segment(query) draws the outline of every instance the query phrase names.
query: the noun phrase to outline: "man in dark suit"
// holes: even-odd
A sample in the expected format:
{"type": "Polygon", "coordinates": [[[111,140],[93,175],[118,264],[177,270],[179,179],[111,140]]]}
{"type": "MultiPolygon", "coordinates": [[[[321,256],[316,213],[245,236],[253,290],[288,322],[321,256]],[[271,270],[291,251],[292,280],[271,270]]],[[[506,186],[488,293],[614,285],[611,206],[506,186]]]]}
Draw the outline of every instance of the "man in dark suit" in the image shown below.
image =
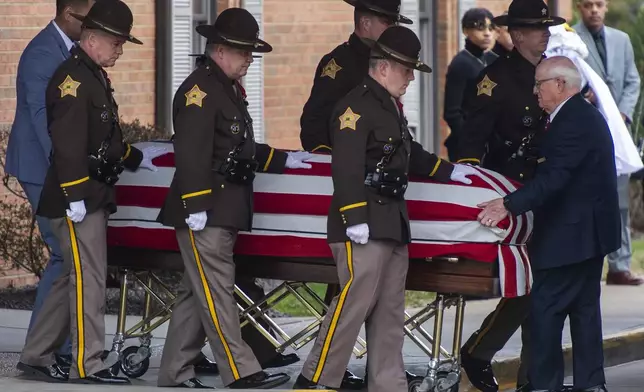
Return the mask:
{"type": "MultiPolygon", "coordinates": [[[[81,22],[71,16],[72,12],[85,16],[95,0],[56,0],[56,17],[31,40],[23,52],[18,65],[16,85],[17,103],[15,117],[8,142],[6,161],[6,173],[17,178],[34,212],[37,208],[48,167],[51,147],[51,141],[48,133],[45,104],[45,91],[50,78],[59,65],[70,56],[70,50],[81,34],[81,22]]],[[[53,283],[62,272],[63,258],[59,244],[51,229],[49,219],[39,216],[36,218],[40,234],[52,253],[40,279],[29,325],[30,329],[45,299],[48,295],[53,283]]],[[[71,344],[69,338],[59,351],[57,357],[59,364],[69,366],[71,359],[71,344]]]]}
{"type": "Polygon", "coordinates": [[[570,317],[571,334],[573,343],[574,390],[598,392],[606,391],[603,367],[602,334],[600,303],[600,286],[603,258],[620,246],[620,219],[616,187],[616,172],[613,143],[608,126],[600,112],[580,95],[581,78],[574,64],[568,58],[558,56],[542,61],[535,73],[535,89],[540,105],[549,115],[549,122],[542,146],[542,158],[535,177],[520,189],[504,198],[481,204],[484,209],[477,217],[483,225],[494,227],[509,214],[517,215],[531,210],[534,214],[534,231],[529,247],[534,279],[532,290],[531,338],[536,349],[532,351],[529,370],[530,391],[558,391],[562,389],[564,374],[564,364],[561,346],[562,330],[566,317],[570,317]]]}

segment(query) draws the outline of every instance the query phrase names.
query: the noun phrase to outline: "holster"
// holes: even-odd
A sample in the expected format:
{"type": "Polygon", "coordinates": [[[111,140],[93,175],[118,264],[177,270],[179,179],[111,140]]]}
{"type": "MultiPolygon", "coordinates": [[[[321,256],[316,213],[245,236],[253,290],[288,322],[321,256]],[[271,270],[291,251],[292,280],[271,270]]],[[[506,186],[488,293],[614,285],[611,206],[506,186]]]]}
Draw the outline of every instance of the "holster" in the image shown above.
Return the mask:
{"type": "Polygon", "coordinates": [[[239,159],[229,156],[220,166],[217,171],[224,176],[227,181],[233,183],[247,185],[252,183],[255,177],[255,173],[260,165],[257,161],[250,159],[239,159]]]}
{"type": "Polygon", "coordinates": [[[118,180],[120,174],[124,171],[124,166],[121,161],[115,162],[109,162],[100,154],[92,154],[88,156],[89,177],[93,179],[111,186],[115,184],[118,180]]]}
{"type": "Polygon", "coordinates": [[[395,198],[403,198],[408,186],[408,176],[404,174],[387,171],[376,170],[376,171],[367,172],[364,184],[374,189],[375,189],[378,194],[388,197],[395,198]]]}

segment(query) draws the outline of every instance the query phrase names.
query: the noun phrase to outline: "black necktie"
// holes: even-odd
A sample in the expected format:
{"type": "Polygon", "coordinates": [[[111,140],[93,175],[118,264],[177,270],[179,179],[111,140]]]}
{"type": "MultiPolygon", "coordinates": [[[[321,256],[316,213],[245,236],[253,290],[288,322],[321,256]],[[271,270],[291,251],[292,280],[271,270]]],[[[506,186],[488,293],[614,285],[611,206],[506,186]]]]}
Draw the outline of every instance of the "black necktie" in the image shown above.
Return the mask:
{"type": "Polygon", "coordinates": [[[600,31],[595,33],[594,32],[593,36],[598,53],[600,57],[605,71],[606,69],[606,51],[605,44],[602,32],[600,31]]]}

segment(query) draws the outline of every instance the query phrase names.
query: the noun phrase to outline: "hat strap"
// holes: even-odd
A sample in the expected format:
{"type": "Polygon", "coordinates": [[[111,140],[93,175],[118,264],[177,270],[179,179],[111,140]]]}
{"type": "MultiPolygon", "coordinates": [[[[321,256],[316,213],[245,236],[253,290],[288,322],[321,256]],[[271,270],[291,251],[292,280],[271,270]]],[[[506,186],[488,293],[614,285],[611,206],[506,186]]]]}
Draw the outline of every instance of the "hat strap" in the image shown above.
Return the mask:
{"type": "MultiPolygon", "coordinates": [[[[103,23],[97,21],[93,19],[89,19],[89,21],[99,27],[99,28],[104,30],[109,33],[122,37],[128,37],[129,35],[124,32],[120,31],[117,30],[103,23]]],[[[91,28],[91,26],[87,26],[85,27],[91,28]]]]}
{"type": "Polygon", "coordinates": [[[253,46],[256,48],[262,46],[264,46],[264,44],[260,42],[253,42],[240,40],[227,37],[219,32],[219,36],[226,42],[233,44],[240,45],[253,46]]]}
{"type": "Polygon", "coordinates": [[[404,62],[411,63],[415,63],[417,67],[418,66],[422,65],[422,62],[418,59],[414,59],[410,57],[401,54],[382,44],[378,43],[378,46],[389,55],[392,57],[404,62]]]}

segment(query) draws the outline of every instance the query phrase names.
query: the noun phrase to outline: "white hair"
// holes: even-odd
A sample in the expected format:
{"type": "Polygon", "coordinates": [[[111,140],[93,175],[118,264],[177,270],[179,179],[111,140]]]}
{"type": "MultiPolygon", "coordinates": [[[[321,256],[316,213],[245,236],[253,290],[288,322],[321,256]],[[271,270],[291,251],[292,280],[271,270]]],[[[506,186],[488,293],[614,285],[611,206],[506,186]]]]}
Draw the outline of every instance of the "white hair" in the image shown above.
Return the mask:
{"type": "Polygon", "coordinates": [[[543,66],[547,66],[546,72],[550,78],[562,78],[566,83],[567,88],[573,89],[577,92],[581,90],[582,86],[582,76],[572,60],[564,56],[554,56],[543,61],[543,66]]]}

